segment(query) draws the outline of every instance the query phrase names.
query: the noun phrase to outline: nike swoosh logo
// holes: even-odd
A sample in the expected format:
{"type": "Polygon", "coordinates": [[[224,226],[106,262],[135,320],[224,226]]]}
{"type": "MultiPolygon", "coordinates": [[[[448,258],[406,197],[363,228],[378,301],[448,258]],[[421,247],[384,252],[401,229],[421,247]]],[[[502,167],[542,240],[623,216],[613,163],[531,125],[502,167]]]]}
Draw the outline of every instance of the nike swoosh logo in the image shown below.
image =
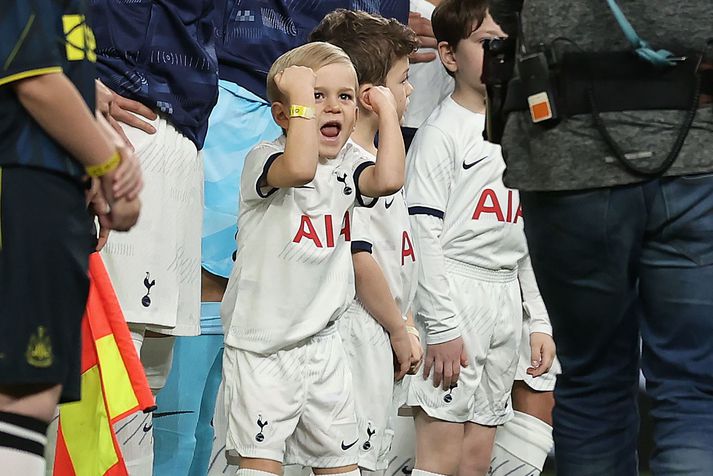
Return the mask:
{"type": "Polygon", "coordinates": [[[395,199],[393,198],[392,197],[391,201],[385,202],[385,208],[388,209],[391,207],[395,199]]]}
{"type": "Polygon", "coordinates": [[[486,156],[476,161],[469,164],[467,164],[465,160],[464,160],[462,165],[464,170],[468,170],[469,169],[488,158],[488,156],[486,156]]]}
{"type": "Polygon", "coordinates": [[[314,186],[302,185],[304,186],[299,186],[295,188],[306,189],[315,189],[315,186],[314,186]]]}
{"type": "Polygon", "coordinates": [[[170,416],[185,414],[192,414],[195,412],[193,411],[172,411],[174,412],[154,413],[152,415],[154,419],[170,416]]]}
{"type": "Polygon", "coordinates": [[[356,444],[359,440],[358,439],[353,442],[353,443],[346,445],[345,444],[343,440],[341,443],[341,447],[343,451],[346,451],[356,444]]]}

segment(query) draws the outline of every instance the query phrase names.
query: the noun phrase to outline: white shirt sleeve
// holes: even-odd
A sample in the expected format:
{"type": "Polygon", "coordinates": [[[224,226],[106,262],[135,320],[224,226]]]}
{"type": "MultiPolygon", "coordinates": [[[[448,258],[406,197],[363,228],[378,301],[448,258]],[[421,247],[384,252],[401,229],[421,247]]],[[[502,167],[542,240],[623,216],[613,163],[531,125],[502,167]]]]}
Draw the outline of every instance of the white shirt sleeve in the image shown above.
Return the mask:
{"type": "Polygon", "coordinates": [[[411,215],[411,223],[415,246],[419,264],[418,282],[414,307],[417,312],[417,317],[422,320],[426,330],[426,338],[427,344],[438,344],[450,341],[460,336],[459,322],[455,310],[445,272],[444,257],[440,241],[443,223],[441,219],[430,215],[411,215]]]}
{"type": "Polygon", "coordinates": [[[527,255],[518,262],[518,275],[523,298],[523,307],[530,319],[530,334],[537,332],[543,333],[552,336],[552,329],[549,317],[543,300],[539,291],[534,272],[529,255],[527,255]]]}
{"type": "Polygon", "coordinates": [[[274,142],[262,142],[253,148],[246,157],[241,175],[241,185],[240,192],[242,200],[246,202],[263,200],[269,197],[278,190],[267,185],[267,175],[270,167],[276,158],[284,153],[284,142],[279,140],[274,142]]]}
{"type": "Polygon", "coordinates": [[[407,161],[406,194],[416,250],[419,261],[419,272],[415,303],[418,318],[422,320],[427,330],[427,344],[437,344],[447,342],[460,336],[459,323],[454,304],[451,298],[445,271],[445,260],[440,239],[443,228],[443,220],[451,191],[453,158],[455,151],[451,143],[440,129],[427,125],[420,129],[410,149],[407,161]]]}
{"type": "MultiPolygon", "coordinates": [[[[365,170],[375,165],[375,157],[354,143],[350,141],[346,143],[342,152],[344,155],[344,165],[351,170],[349,180],[353,181],[353,186],[355,190],[355,204],[359,207],[365,207],[369,208],[375,206],[379,198],[368,197],[362,194],[359,185],[360,176],[365,170]]],[[[344,177],[345,181],[348,178],[344,177]]]]}
{"type": "Polygon", "coordinates": [[[352,212],[351,233],[351,248],[352,252],[365,251],[372,253],[374,242],[371,231],[371,217],[373,212],[373,208],[359,207],[355,207],[352,212]]]}

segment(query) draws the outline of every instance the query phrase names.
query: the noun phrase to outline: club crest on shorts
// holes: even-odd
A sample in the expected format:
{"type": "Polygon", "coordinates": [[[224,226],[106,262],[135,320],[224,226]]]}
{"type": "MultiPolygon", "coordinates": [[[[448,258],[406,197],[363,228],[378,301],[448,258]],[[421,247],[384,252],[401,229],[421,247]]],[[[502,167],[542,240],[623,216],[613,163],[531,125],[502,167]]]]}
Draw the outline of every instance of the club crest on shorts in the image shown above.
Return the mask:
{"type": "Polygon", "coordinates": [[[147,294],[142,297],[141,302],[144,307],[148,307],[151,305],[150,290],[156,283],[155,279],[150,281],[150,273],[146,271],[146,276],[144,279],[143,283],[147,290],[147,294]]]}
{"type": "Polygon", "coordinates": [[[52,346],[50,338],[44,326],[39,326],[36,332],[30,337],[26,354],[27,363],[32,366],[40,368],[46,368],[51,366],[53,362],[52,346]]]}
{"type": "Polygon", "coordinates": [[[453,399],[452,393],[453,391],[457,386],[457,384],[455,384],[451,386],[448,392],[444,395],[443,400],[446,403],[451,403],[453,399]]]}
{"type": "Polygon", "coordinates": [[[376,434],[376,430],[373,430],[371,426],[371,422],[369,422],[368,425],[366,432],[368,437],[367,439],[362,446],[362,447],[364,451],[368,451],[370,450],[372,446],[370,442],[371,438],[376,434]]]}
{"type": "Polygon", "coordinates": [[[262,415],[258,414],[257,424],[259,428],[259,432],[256,434],[255,439],[257,442],[261,442],[265,439],[263,432],[264,428],[270,423],[267,420],[263,421],[262,415]]]}

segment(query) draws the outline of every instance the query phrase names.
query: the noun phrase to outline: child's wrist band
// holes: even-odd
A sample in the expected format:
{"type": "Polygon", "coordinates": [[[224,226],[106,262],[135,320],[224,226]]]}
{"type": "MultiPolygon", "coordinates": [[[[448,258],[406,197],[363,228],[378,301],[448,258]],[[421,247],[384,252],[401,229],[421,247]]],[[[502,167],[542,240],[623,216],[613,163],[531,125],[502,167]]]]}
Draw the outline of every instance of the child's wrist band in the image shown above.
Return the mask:
{"type": "Polygon", "coordinates": [[[309,106],[297,105],[291,105],[289,109],[289,118],[300,118],[311,119],[315,118],[315,111],[314,107],[309,106]]]}
{"type": "Polygon", "coordinates": [[[406,326],[406,329],[408,333],[415,336],[420,340],[420,334],[418,330],[418,329],[413,326],[406,326]]]}
{"type": "Polygon", "coordinates": [[[121,156],[119,152],[115,151],[113,155],[109,159],[103,163],[98,165],[87,166],[85,170],[90,177],[100,177],[116,169],[120,165],[121,161],[121,156]]]}

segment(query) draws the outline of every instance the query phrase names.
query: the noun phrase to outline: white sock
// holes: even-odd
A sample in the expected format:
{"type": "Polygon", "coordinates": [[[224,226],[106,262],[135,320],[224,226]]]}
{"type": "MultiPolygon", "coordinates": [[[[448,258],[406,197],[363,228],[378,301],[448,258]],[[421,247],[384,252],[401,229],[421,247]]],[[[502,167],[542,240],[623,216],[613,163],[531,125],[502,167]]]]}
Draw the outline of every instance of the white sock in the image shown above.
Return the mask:
{"type": "Polygon", "coordinates": [[[428,471],[417,469],[413,469],[413,470],[411,474],[413,476],[447,476],[439,473],[433,473],[428,471]]]}
{"type": "Polygon", "coordinates": [[[145,330],[146,326],[145,324],[127,323],[130,333],[131,338],[138,356],[142,355],[141,354],[141,350],[144,338],[145,330]]]}
{"type": "Polygon", "coordinates": [[[46,437],[47,423],[28,416],[12,413],[0,412],[0,466],[3,474],[8,474],[28,476],[44,476],[46,463],[44,457],[44,451],[47,441],[46,437]]]}
{"type": "Polygon", "coordinates": [[[52,421],[48,425],[48,429],[46,434],[47,438],[47,443],[45,447],[44,456],[45,461],[49,462],[45,470],[45,476],[53,476],[53,468],[55,459],[55,455],[58,431],[59,411],[57,407],[52,421]]]}
{"type": "Polygon", "coordinates": [[[125,418],[114,425],[116,434],[128,472],[130,476],[151,476],[153,473],[153,428],[152,417],[150,413],[146,414],[139,412],[125,418]]]}
{"type": "MultiPolygon", "coordinates": [[[[137,413],[129,416],[115,425],[115,429],[128,472],[130,476],[151,476],[153,472],[153,443],[154,445],[152,414],[137,413]]],[[[142,362],[152,392],[155,396],[165,384],[171,366],[174,337],[153,338],[145,336],[145,325],[132,323],[129,327],[133,342],[142,362]]]]}
{"type": "Polygon", "coordinates": [[[156,395],[165,385],[172,365],[173,349],[175,338],[172,336],[165,337],[144,337],[143,344],[141,350],[141,361],[144,367],[148,382],[153,394],[156,395]]]}
{"type": "Polygon", "coordinates": [[[531,475],[539,475],[543,468],[547,456],[553,445],[552,428],[544,422],[528,414],[515,411],[515,417],[497,430],[491,461],[491,476],[497,476],[506,475],[510,476],[531,475]]]}
{"type": "Polygon", "coordinates": [[[253,469],[238,469],[236,476],[275,476],[274,473],[271,473],[253,469]]]}

